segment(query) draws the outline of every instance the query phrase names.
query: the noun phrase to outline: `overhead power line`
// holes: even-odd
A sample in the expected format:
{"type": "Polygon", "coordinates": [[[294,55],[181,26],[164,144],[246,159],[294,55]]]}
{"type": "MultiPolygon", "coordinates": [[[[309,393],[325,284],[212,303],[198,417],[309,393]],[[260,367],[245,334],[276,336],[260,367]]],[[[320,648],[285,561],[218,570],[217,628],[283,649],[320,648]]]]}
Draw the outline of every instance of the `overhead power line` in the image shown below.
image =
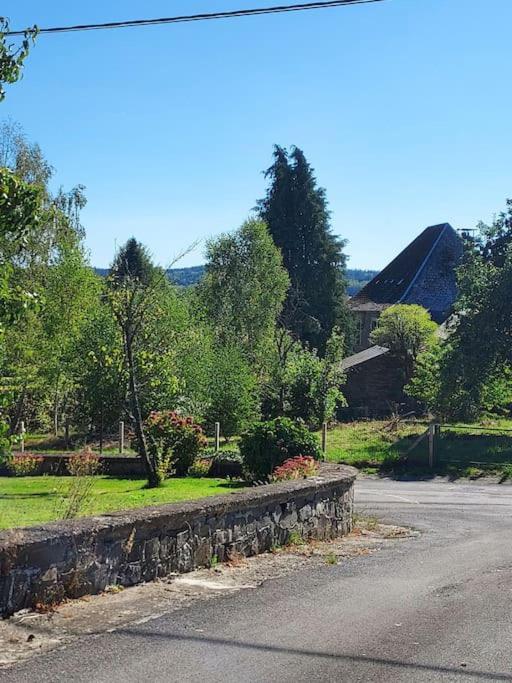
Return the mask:
{"type": "MultiPolygon", "coordinates": [[[[300,11],[332,8],[351,5],[357,5],[381,2],[385,0],[320,0],[316,2],[307,2],[298,4],[275,6],[262,8],[242,9],[229,11],[167,17],[151,19],[142,19],[114,22],[43,28],[38,29],[38,34],[51,34],[82,31],[101,30],[159,25],[232,18],[300,11]]],[[[13,30],[4,34],[10,36],[18,36],[25,35],[26,30],[13,30]]]]}

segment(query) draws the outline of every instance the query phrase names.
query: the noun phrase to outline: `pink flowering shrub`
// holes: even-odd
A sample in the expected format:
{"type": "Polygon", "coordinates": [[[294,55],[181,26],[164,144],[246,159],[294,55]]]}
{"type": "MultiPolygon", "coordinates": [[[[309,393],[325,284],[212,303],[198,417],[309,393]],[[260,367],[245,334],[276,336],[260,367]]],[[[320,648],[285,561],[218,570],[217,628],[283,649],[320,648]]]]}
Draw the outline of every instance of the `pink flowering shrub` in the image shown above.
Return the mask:
{"type": "Polygon", "coordinates": [[[92,476],[98,473],[100,469],[100,457],[96,454],[88,447],[86,447],[80,452],[72,455],[68,458],[67,465],[67,469],[70,475],[78,477],[83,476],[92,476]]]}
{"type": "Polygon", "coordinates": [[[29,476],[37,472],[39,466],[43,461],[43,457],[30,453],[18,453],[10,456],[7,460],[6,464],[8,469],[13,475],[18,477],[29,476]]]}
{"type": "Polygon", "coordinates": [[[285,460],[283,464],[275,468],[272,475],[272,480],[278,482],[276,481],[296,480],[316,475],[318,473],[319,469],[318,465],[312,457],[306,456],[299,456],[285,460]]]}

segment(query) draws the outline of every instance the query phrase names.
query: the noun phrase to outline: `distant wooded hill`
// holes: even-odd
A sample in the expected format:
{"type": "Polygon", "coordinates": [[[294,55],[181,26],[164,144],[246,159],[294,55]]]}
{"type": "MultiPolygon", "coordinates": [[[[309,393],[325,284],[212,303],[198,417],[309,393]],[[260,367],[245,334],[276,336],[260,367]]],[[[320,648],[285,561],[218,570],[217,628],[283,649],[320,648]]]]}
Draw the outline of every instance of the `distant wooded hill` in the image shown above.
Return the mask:
{"type": "MultiPolygon", "coordinates": [[[[179,286],[187,287],[196,284],[201,278],[204,272],[204,266],[194,266],[190,267],[171,269],[168,271],[170,279],[179,286]]],[[[379,271],[355,269],[347,269],[348,287],[347,289],[349,296],[353,296],[375,276],[379,271]]],[[[106,276],[108,273],[108,269],[95,268],[96,272],[101,276],[106,276]]]]}

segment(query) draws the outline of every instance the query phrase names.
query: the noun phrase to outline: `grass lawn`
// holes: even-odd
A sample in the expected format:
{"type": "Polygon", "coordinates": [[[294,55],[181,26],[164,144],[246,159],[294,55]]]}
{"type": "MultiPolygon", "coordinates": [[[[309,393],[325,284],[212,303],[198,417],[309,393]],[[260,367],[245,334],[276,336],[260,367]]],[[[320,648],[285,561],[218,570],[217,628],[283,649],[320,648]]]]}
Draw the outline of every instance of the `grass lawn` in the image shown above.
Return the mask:
{"type": "MultiPolygon", "coordinates": [[[[368,472],[391,471],[426,471],[428,467],[428,447],[426,439],[410,450],[416,438],[427,429],[427,423],[402,423],[396,431],[386,430],[389,421],[374,420],[341,424],[328,432],[327,445],[327,460],[351,464],[368,472]]],[[[451,476],[469,476],[475,478],[488,473],[495,473],[507,478],[512,477],[512,432],[498,430],[512,430],[512,420],[495,419],[469,425],[460,423],[449,427],[442,426],[440,436],[436,438],[434,472],[451,476]]]]}
{"type": "MultiPolygon", "coordinates": [[[[157,489],[145,489],[145,479],[118,478],[99,476],[94,479],[93,495],[90,505],[83,511],[83,515],[99,514],[123,509],[134,508],[199,498],[220,494],[224,494],[241,487],[241,484],[223,479],[207,478],[172,478],[166,481],[162,487],[157,489]]],[[[0,529],[24,526],[29,526],[56,520],[62,499],[71,481],[71,477],[38,476],[40,477],[0,477],[0,529]]]]}

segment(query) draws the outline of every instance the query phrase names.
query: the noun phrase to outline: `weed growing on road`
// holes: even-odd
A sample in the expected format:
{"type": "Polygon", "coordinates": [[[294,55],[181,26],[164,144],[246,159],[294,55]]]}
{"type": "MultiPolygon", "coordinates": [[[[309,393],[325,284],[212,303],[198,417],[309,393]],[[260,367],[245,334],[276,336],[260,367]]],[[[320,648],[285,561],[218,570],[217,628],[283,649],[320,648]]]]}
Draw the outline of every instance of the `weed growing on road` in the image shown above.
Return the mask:
{"type": "Polygon", "coordinates": [[[353,517],[353,521],[354,529],[363,529],[371,531],[375,531],[379,525],[379,521],[377,517],[372,515],[366,515],[359,513],[354,513],[353,517]]]}

